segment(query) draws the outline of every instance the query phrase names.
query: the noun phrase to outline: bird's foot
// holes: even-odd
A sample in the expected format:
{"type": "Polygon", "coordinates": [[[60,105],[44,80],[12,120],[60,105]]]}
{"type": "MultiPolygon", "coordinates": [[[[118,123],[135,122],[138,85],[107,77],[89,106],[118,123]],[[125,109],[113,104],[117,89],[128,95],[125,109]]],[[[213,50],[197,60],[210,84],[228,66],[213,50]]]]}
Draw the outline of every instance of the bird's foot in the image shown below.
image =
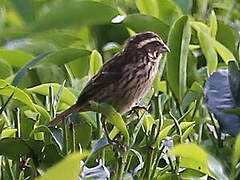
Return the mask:
{"type": "Polygon", "coordinates": [[[137,111],[141,110],[148,111],[148,109],[146,107],[142,106],[135,106],[131,108],[130,113],[134,112],[137,113],[137,111]]]}

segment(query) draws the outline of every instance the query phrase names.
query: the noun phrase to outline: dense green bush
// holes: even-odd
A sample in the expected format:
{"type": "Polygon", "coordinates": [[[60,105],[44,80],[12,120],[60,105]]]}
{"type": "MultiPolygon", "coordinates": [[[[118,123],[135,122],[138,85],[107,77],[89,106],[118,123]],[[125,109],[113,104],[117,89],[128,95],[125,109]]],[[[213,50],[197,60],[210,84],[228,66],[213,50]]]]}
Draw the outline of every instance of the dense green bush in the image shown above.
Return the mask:
{"type": "Polygon", "coordinates": [[[240,0],[98,0],[94,1],[60,0],[2,0],[0,6],[0,156],[0,179],[33,179],[40,175],[40,180],[53,179],[73,179],[100,178],[133,179],[220,179],[239,179],[240,137],[234,137],[221,133],[226,132],[233,135],[237,135],[239,123],[239,98],[240,78],[238,64],[240,57],[239,39],[240,25],[240,0]],[[79,94],[88,81],[113,54],[121,50],[127,38],[136,32],[153,31],[161,36],[172,50],[161,61],[158,74],[153,83],[153,87],[139,104],[146,107],[149,111],[141,110],[127,113],[122,116],[111,107],[105,104],[91,103],[96,112],[87,112],[71,115],[59,128],[47,128],[47,123],[59,113],[75,103],[79,94]],[[102,114],[108,118],[107,128],[114,141],[109,142],[105,135],[101,122],[102,114]],[[229,77],[229,81],[220,81],[218,75],[210,76],[220,69],[224,69],[223,79],[229,77]],[[224,87],[228,87],[227,94],[232,101],[230,105],[223,101],[225,96],[224,87]],[[208,93],[214,86],[220,95],[219,97],[208,93]],[[203,94],[208,96],[208,103],[203,94]],[[208,110],[203,102],[207,103],[208,110]],[[206,79],[207,84],[204,92],[206,79]]]}

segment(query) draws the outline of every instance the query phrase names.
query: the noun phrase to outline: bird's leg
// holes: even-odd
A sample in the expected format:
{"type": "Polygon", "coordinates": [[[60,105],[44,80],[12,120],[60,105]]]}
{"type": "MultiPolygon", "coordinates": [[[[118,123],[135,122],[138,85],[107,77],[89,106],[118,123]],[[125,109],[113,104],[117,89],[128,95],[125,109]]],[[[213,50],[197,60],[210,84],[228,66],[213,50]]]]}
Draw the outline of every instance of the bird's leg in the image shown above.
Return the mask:
{"type": "Polygon", "coordinates": [[[109,132],[106,125],[107,123],[106,118],[104,117],[101,118],[102,125],[104,130],[109,143],[109,144],[113,144],[112,145],[117,147],[121,149],[125,149],[125,146],[121,143],[118,141],[114,139],[111,139],[109,133],[109,132]]]}
{"type": "Polygon", "coordinates": [[[134,106],[133,106],[130,111],[130,113],[135,112],[137,114],[138,114],[137,111],[139,110],[143,110],[148,111],[148,110],[145,106],[141,106],[138,105],[134,106]]]}

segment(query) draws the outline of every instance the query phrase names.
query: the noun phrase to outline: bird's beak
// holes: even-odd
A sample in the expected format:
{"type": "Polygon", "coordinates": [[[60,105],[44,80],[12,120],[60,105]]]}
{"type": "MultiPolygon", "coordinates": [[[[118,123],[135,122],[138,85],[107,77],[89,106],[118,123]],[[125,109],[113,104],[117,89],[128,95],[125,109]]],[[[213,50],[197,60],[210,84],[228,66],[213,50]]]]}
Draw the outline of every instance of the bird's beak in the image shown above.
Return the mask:
{"type": "Polygon", "coordinates": [[[170,52],[170,49],[169,48],[165,43],[160,49],[161,52],[170,52]]]}

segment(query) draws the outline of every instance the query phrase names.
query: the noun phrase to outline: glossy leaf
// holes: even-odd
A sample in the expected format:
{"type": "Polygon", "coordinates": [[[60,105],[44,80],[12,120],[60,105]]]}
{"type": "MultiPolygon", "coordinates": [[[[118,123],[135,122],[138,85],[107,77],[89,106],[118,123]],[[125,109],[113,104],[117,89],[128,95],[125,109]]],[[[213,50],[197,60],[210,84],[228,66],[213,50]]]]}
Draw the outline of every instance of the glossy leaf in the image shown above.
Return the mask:
{"type": "Polygon", "coordinates": [[[136,0],[136,4],[141,14],[150,15],[156,17],[158,17],[159,14],[158,9],[158,5],[157,0],[136,0]]]}
{"type": "Polygon", "coordinates": [[[91,155],[97,152],[101,149],[109,145],[108,138],[105,136],[104,136],[98,140],[94,145],[91,150],[91,154],[89,155],[91,155]]]}
{"type": "Polygon", "coordinates": [[[211,173],[216,178],[214,179],[228,180],[230,179],[226,176],[225,171],[221,163],[212,156],[210,155],[208,155],[208,164],[209,170],[211,173]]]}
{"type": "Polygon", "coordinates": [[[171,24],[182,15],[181,9],[178,6],[174,1],[170,0],[158,0],[159,15],[158,17],[162,20],[168,24],[171,24]]]}
{"type": "Polygon", "coordinates": [[[124,19],[123,24],[132,30],[136,32],[151,31],[152,31],[160,35],[161,38],[166,42],[168,35],[169,29],[169,25],[154,17],[145,15],[137,14],[131,14],[133,15],[129,15],[124,19]]]}
{"type": "Polygon", "coordinates": [[[13,74],[13,71],[11,66],[5,61],[0,58],[0,73],[1,71],[0,75],[0,79],[4,79],[8,77],[13,74]]]}
{"type": "Polygon", "coordinates": [[[208,155],[206,151],[199,146],[195,144],[178,144],[180,145],[176,145],[169,153],[169,155],[181,156],[180,167],[183,167],[197,170],[198,171],[202,172],[211,176],[214,176],[209,172],[208,167],[208,155]]]}
{"type": "Polygon", "coordinates": [[[90,55],[90,51],[84,49],[70,48],[64,48],[66,49],[62,49],[50,54],[41,61],[41,63],[44,63],[49,62],[57,65],[61,65],[66,64],[70,62],[80,58],[83,57],[88,56],[90,55]]]}
{"type": "Polygon", "coordinates": [[[92,101],[91,104],[91,109],[92,107],[94,111],[101,113],[106,117],[108,121],[114,125],[125,137],[128,143],[129,139],[129,135],[125,124],[120,114],[111,106],[105,103],[99,103],[101,104],[92,101]]]}
{"type": "Polygon", "coordinates": [[[228,49],[230,50],[230,52],[234,53],[236,49],[236,46],[235,46],[239,39],[237,33],[231,25],[220,20],[218,20],[218,32],[217,30],[216,40],[222,44],[228,49]]]}
{"type": "Polygon", "coordinates": [[[17,86],[21,81],[25,75],[27,73],[28,69],[33,67],[40,62],[43,58],[49,54],[49,52],[45,52],[47,53],[43,53],[36,57],[31,61],[29,62],[20,69],[18,71],[16,74],[12,84],[15,86],[17,86]]]}
{"type": "Polygon", "coordinates": [[[213,38],[215,38],[217,33],[217,18],[215,13],[213,9],[210,16],[210,22],[209,23],[210,29],[210,33],[213,38]]]}
{"type": "Polygon", "coordinates": [[[156,144],[159,146],[162,141],[162,140],[166,138],[170,131],[174,126],[175,125],[170,125],[166,127],[162,129],[161,129],[160,133],[156,141],[156,144]]]}
{"type": "MultiPolygon", "coordinates": [[[[61,86],[60,84],[54,83],[48,83],[44,84],[41,84],[41,85],[30,88],[29,88],[26,90],[30,93],[36,93],[41,94],[45,96],[48,96],[49,94],[49,87],[52,86],[54,90],[54,94],[56,95],[61,86]]],[[[73,105],[76,101],[77,100],[75,96],[74,95],[71,91],[64,87],[61,95],[60,101],[65,103],[69,105],[69,106],[73,105]]]]}
{"type": "Polygon", "coordinates": [[[93,50],[90,56],[90,70],[89,74],[90,72],[90,77],[93,77],[96,73],[97,75],[97,73],[103,64],[102,56],[101,55],[97,50],[93,50]]]}
{"type": "Polygon", "coordinates": [[[190,41],[191,33],[190,25],[189,25],[187,16],[181,16],[175,23],[172,27],[170,31],[168,42],[168,44],[171,50],[171,52],[167,54],[167,71],[168,81],[172,91],[179,101],[181,102],[185,93],[186,89],[187,58],[188,50],[188,46],[190,41]]]}
{"type": "Polygon", "coordinates": [[[16,129],[7,128],[3,130],[1,134],[1,138],[14,137],[17,131],[17,129],[16,129]]]}
{"type": "Polygon", "coordinates": [[[80,160],[84,159],[87,155],[87,153],[86,152],[82,153],[77,152],[69,155],[67,157],[57,164],[49,169],[48,170],[43,176],[38,179],[41,180],[50,180],[54,179],[63,180],[69,179],[67,180],[76,180],[78,176],[81,171],[82,166],[81,168],[80,160]]]}
{"type": "Polygon", "coordinates": [[[206,57],[208,70],[208,74],[211,74],[216,70],[218,62],[217,54],[214,48],[214,42],[209,34],[206,33],[202,31],[199,31],[198,33],[198,37],[202,51],[205,57],[206,57]]]}
{"type": "Polygon", "coordinates": [[[240,134],[238,134],[238,136],[236,138],[235,143],[233,148],[232,159],[232,163],[234,169],[235,167],[236,166],[240,159],[240,134]]]}
{"type": "Polygon", "coordinates": [[[69,27],[75,25],[88,25],[103,24],[110,23],[112,18],[116,16],[118,14],[117,10],[116,10],[110,6],[107,5],[102,3],[91,1],[63,1],[63,2],[56,3],[54,7],[50,7],[51,10],[49,11],[40,18],[35,21],[33,28],[34,31],[41,31],[56,28],[62,28],[69,27]]]}
{"type": "Polygon", "coordinates": [[[191,125],[193,126],[188,127],[183,134],[181,138],[181,142],[184,142],[192,132],[193,129],[195,125],[191,125]]]}
{"type": "Polygon", "coordinates": [[[143,126],[147,134],[151,131],[152,127],[152,126],[154,123],[155,122],[154,119],[150,114],[146,113],[147,114],[144,114],[143,122],[143,126]]]}
{"type": "Polygon", "coordinates": [[[219,42],[215,40],[212,42],[214,42],[214,46],[216,50],[221,57],[224,61],[226,63],[227,63],[231,60],[234,60],[235,58],[231,51],[224,46],[224,45],[219,42]]]}
{"type": "Polygon", "coordinates": [[[13,99],[16,99],[30,107],[30,108],[36,112],[40,112],[45,118],[50,119],[50,117],[46,110],[39,106],[33,103],[31,99],[24,91],[9,84],[2,80],[0,80],[0,94],[6,96],[10,97],[14,91],[13,99]]]}
{"type": "Polygon", "coordinates": [[[33,56],[32,55],[22,51],[16,50],[12,50],[0,49],[0,58],[4,60],[9,64],[14,67],[21,67],[32,59],[33,59],[33,56]]]}

